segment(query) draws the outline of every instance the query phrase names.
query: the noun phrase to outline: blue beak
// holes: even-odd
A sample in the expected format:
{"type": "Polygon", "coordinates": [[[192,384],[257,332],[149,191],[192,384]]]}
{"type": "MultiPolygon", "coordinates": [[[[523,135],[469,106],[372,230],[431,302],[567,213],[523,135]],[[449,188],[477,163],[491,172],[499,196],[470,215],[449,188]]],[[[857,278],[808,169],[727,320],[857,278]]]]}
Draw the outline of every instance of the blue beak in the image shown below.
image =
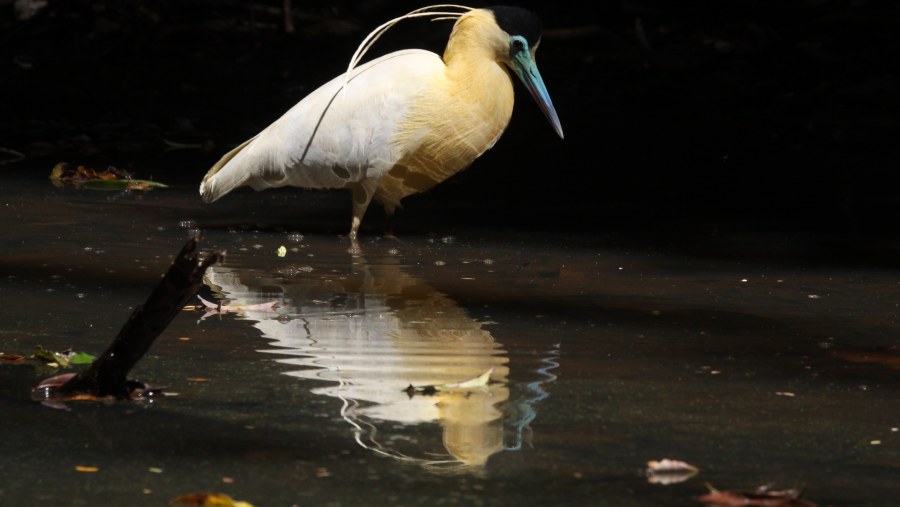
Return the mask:
{"type": "Polygon", "coordinates": [[[537,67],[529,51],[523,50],[513,54],[511,59],[513,64],[513,68],[516,73],[537,103],[539,107],[549,121],[560,138],[564,138],[564,136],[559,119],[537,67]]]}

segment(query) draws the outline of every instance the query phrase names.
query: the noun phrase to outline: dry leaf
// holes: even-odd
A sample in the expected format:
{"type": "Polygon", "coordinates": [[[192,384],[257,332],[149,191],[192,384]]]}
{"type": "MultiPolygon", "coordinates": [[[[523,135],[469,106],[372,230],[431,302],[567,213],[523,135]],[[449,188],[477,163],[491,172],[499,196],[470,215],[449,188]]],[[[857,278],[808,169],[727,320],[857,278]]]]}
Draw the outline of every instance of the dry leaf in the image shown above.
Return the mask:
{"type": "Polygon", "coordinates": [[[720,491],[707,484],[710,492],[697,498],[697,500],[710,506],[721,507],[819,507],[815,504],[799,498],[801,492],[795,489],[779,490],[772,490],[767,486],[762,486],[753,492],[720,491]]]}
{"type": "Polygon", "coordinates": [[[477,377],[462,382],[434,385],[420,386],[420,387],[409,385],[404,391],[411,397],[416,394],[427,395],[433,395],[440,392],[454,391],[472,389],[486,389],[491,375],[494,371],[494,368],[491,368],[477,377]]]}
{"type": "Polygon", "coordinates": [[[26,358],[25,356],[9,354],[0,354],[0,359],[3,363],[8,364],[20,364],[25,362],[26,358]]]}
{"type": "Polygon", "coordinates": [[[653,460],[647,462],[646,475],[649,483],[664,485],[669,485],[685,481],[698,473],[700,469],[682,461],[665,458],[657,461],[653,460]]]}
{"type": "Polygon", "coordinates": [[[156,187],[165,188],[165,184],[147,180],[136,180],[127,172],[111,166],[104,171],[98,171],[79,165],[75,170],[71,169],[67,163],[61,162],[52,169],[49,177],[54,186],[61,187],[86,188],[101,190],[140,190],[145,191],[156,187]]]}
{"type": "Polygon", "coordinates": [[[206,309],[207,314],[202,317],[201,320],[210,314],[237,313],[248,311],[257,311],[274,312],[274,306],[279,302],[275,301],[251,305],[225,305],[208,301],[199,296],[198,297],[206,309]]]}
{"type": "Polygon", "coordinates": [[[171,500],[170,504],[177,505],[187,505],[209,507],[254,507],[250,503],[242,501],[236,501],[229,496],[223,493],[206,492],[202,493],[198,493],[183,495],[171,500]]]}

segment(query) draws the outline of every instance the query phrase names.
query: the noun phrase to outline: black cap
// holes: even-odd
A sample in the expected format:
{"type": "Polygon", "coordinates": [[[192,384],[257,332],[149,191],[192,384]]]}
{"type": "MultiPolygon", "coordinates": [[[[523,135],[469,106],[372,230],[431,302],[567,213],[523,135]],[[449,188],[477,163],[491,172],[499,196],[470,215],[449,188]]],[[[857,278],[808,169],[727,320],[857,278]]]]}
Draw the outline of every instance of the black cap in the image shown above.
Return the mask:
{"type": "Polygon", "coordinates": [[[522,36],[527,40],[529,47],[533,48],[537,45],[541,38],[542,26],[541,21],[535,13],[521,8],[508,6],[493,6],[485,9],[492,11],[499,27],[509,34],[522,36]]]}

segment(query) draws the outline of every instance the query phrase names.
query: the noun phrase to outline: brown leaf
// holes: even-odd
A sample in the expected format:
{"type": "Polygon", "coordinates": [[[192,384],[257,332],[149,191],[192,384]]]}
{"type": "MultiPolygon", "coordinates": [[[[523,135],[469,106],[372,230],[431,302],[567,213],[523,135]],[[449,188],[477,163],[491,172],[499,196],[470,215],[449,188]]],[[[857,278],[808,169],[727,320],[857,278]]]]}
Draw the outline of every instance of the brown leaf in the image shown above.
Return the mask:
{"type": "Polygon", "coordinates": [[[242,501],[236,501],[229,496],[223,493],[207,492],[183,495],[171,500],[170,504],[177,505],[188,505],[208,507],[254,507],[250,504],[242,501]]]}
{"type": "Polygon", "coordinates": [[[801,492],[795,489],[779,490],[772,490],[763,485],[754,492],[719,491],[708,485],[710,492],[697,498],[697,500],[710,506],[723,507],[819,507],[815,504],[799,498],[801,492]]]}
{"type": "Polygon", "coordinates": [[[836,351],[832,353],[835,356],[851,362],[860,363],[867,363],[880,364],[895,369],[900,369],[900,352],[890,348],[886,348],[876,352],[846,351],[836,351]]]}
{"type": "Polygon", "coordinates": [[[9,354],[0,354],[0,360],[7,364],[19,364],[24,363],[27,358],[25,356],[9,354]]]}

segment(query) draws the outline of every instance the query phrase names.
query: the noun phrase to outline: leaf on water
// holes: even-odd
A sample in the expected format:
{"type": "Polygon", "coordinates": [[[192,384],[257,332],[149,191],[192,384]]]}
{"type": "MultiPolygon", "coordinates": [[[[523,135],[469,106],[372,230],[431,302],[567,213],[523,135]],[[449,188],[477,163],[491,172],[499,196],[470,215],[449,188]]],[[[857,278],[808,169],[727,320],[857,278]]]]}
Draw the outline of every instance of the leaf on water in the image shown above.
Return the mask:
{"type": "Polygon", "coordinates": [[[89,364],[94,361],[95,357],[91,355],[84,352],[73,352],[69,358],[69,363],[74,365],[77,364],[89,364]]]}
{"type": "Polygon", "coordinates": [[[67,163],[62,162],[53,167],[49,177],[52,183],[58,187],[89,188],[87,189],[120,191],[127,190],[137,190],[146,191],[155,188],[167,188],[167,185],[154,181],[133,179],[130,173],[111,166],[104,171],[98,171],[80,166],[73,170],[67,163]]]}
{"type": "Polygon", "coordinates": [[[653,460],[647,462],[646,474],[648,482],[655,484],[668,485],[682,482],[692,477],[698,473],[700,469],[682,461],[665,458],[657,461],[653,460]]]}
{"type": "Polygon", "coordinates": [[[710,506],[725,507],[747,506],[752,507],[819,507],[814,503],[800,498],[801,491],[796,489],[778,490],[773,490],[768,486],[760,486],[755,492],[744,492],[720,491],[707,484],[710,493],[697,497],[697,500],[710,506]]]}
{"type": "Polygon", "coordinates": [[[209,507],[254,507],[250,503],[242,501],[237,501],[224,493],[206,492],[183,495],[169,501],[173,505],[187,505],[209,507]]]}
{"type": "Polygon", "coordinates": [[[75,471],[85,473],[94,473],[99,471],[99,467],[91,466],[77,465],[74,467],[75,471]]]}
{"type": "Polygon", "coordinates": [[[61,352],[51,351],[38,344],[34,352],[33,358],[42,361],[47,364],[52,365],[56,365],[64,368],[74,364],[90,364],[95,358],[91,355],[84,352],[75,352],[71,350],[66,350],[61,352]]]}
{"type": "Polygon", "coordinates": [[[35,349],[33,356],[36,359],[43,361],[47,363],[55,363],[57,360],[56,356],[50,351],[46,349],[39,344],[35,349]]]}
{"type": "Polygon", "coordinates": [[[207,312],[218,313],[238,313],[246,311],[274,311],[274,307],[278,301],[274,301],[251,305],[225,305],[208,301],[199,296],[197,296],[206,308],[207,312]]]}
{"type": "Polygon", "coordinates": [[[444,391],[458,389],[483,388],[487,386],[490,376],[493,372],[495,368],[491,368],[477,377],[466,381],[435,386],[436,391],[444,391]]]}
{"type": "Polygon", "coordinates": [[[0,354],[0,360],[5,364],[21,364],[25,362],[27,358],[25,356],[10,354],[0,354]]]}
{"type": "Polygon", "coordinates": [[[121,191],[124,190],[137,190],[146,191],[155,188],[167,188],[167,185],[158,182],[147,180],[111,180],[99,179],[97,180],[86,180],[80,185],[84,188],[96,190],[121,191]]]}
{"type": "Polygon", "coordinates": [[[438,392],[442,392],[473,389],[486,389],[491,375],[494,371],[494,367],[490,369],[475,378],[460,382],[436,385],[418,386],[409,385],[404,391],[411,397],[416,394],[425,395],[433,395],[438,392]]]}
{"type": "Polygon", "coordinates": [[[895,344],[894,346],[880,347],[874,350],[855,350],[833,351],[832,355],[851,362],[860,363],[880,364],[895,369],[900,369],[900,350],[895,344]]]}

